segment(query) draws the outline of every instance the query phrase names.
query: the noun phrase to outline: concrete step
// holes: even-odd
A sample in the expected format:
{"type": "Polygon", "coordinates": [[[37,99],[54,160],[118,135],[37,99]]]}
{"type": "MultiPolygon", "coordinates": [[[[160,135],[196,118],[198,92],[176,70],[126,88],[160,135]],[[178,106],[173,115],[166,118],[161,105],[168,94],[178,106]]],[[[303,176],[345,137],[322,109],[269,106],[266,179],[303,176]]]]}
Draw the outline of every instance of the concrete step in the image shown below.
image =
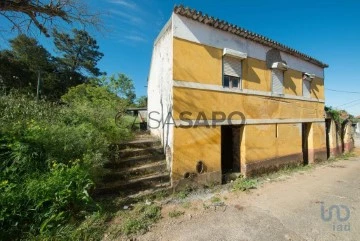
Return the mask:
{"type": "Polygon", "coordinates": [[[137,192],[157,188],[158,185],[162,186],[165,185],[170,185],[170,177],[169,173],[157,173],[151,175],[129,180],[121,180],[114,182],[110,183],[106,183],[97,187],[94,191],[94,195],[114,195],[121,194],[128,195],[133,194],[137,192]]]}
{"type": "Polygon", "coordinates": [[[167,172],[167,166],[165,161],[161,160],[156,162],[150,163],[144,165],[138,166],[122,169],[116,171],[112,170],[111,172],[105,174],[103,178],[104,183],[105,182],[112,182],[118,180],[130,180],[136,178],[140,176],[145,176],[154,173],[163,173],[167,172]]]}
{"type": "Polygon", "coordinates": [[[104,164],[104,168],[111,169],[116,169],[118,170],[133,167],[137,167],[146,164],[157,162],[161,160],[165,160],[165,155],[163,154],[146,154],[146,155],[124,158],[125,159],[119,158],[118,158],[112,161],[107,162],[104,164]]]}
{"type": "Polygon", "coordinates": [[[119,150],[121,150],[129,148],[129,149],[134,148],[144,148],[161,146],[161,142],[159,140],[151,138],[145,138],[143,139],[139,139],[125,143],[115,144],[113,145],[119,150]]]}
{"type": "Polygon", "coordinates": [[[119,150],[118,152],[118,156],[119,158],[123,158],[139,156],[148,154],[152,154],[156,155],[159,154],[163,154],[163,148],[160,144],[159,146],[143,148],[134,148],[128,149],[130,148],[119,150]]]}

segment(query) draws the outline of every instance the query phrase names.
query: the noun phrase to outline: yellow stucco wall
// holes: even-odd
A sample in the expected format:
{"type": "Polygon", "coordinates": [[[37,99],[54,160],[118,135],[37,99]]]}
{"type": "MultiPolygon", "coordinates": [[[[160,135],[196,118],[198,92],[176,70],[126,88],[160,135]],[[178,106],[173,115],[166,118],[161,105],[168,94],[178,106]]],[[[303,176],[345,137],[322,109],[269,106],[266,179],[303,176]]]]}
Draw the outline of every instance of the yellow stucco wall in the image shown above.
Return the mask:
{"type": "MultiPolygon", "coordinates": [[[[222,85],[222,56],[223,50],[221,49],[200,44],[181,39],[174,38],[173,43],[173,79],[177,80],[216,85],[222,85]]],[[[265,60],[264,61],[249,57],[242,61],[242,88],[245,89],[270,92],[271,90],[271,69],[267,68],[265,60]]],[[[289,69],[284,72],[284,94],[302,96],[302,72],[293,69],[289,69]]],[[[320,99],[324,99],[324,82],[322,78],[316,77],[311,84],[311,97],[320,99]]]]}
{"type": "Polygon", "coordinates": [[[203,126],[197,126],[199,127],[186,129],[187,128],[174,128],[173,162],[172,167],[172,178],[175,180],[182,179],[185,172],[196,173],[196,164],[200,159],[205,165],[207,172],[221,171],[221,127],[217,126],[214,128],[207,128],[203,126]]]}
{"type": "MultiPolygon", "coordinates": [[[[192,119],[195,119],[198,113],[202,111],[206,114],[207,118],[210,119],[213,111],[222,111],[227,115],[235,111],[241,111],[247,119],[262,119],[285,118],[295,119],[296,118],[324,118],[324,103],[296,100],[268,97],[248,95],[237,93],[229,93],[205,90],[190,89],[178,87],[174,87],[173,92],[173,115],[175,119],[179,119],[180,113],[185,111],[189,111],[193,113],[192,119]]],[[[237,114],[233,119],[241,119],[237,114]]]]}
{"type": "Polygon", "coordinates": [[[302,151],[302,139],[301,124],[261,124],[259,125],[249,125],[245,126],[246,140],[245,138],[246,157],[242,160],[247,164],[253,162],[266,160],[271,159],[278,157],[288,156],[301,153],[302,151]]]}
{"type": "Polygon", "coordinates": [[[267,62],[263,61],[252,58],[249,57],[249,58],[242,60],[242,88],[244,89],[248,89],[262,91],[266,91],[270,92],[271,90],[271,70],[267,68],[266,63],[267,62]]]}
{"type": "Polygon", "coordinates": [[[188,81],[206,84],[222,85],[222,50],[216,48],[198,44],[174,38],[173,43],[173,78],[176,80],[188,81]]]}
{"type": "Polygon", "coordinates": [[[311,97],[314,98],[321,99],[325,99],[324,92],[324,80],[321,78],[315,77],[311,82],[311,97]]]}
{"type": "Polygon", "coordinates": [[[312,123],[313,133],[313,149],[317,150],[326,148],[326,138],[325,123],[312,123]]]}
{"type": "Polygon", "coordinates": [[[335,121],[332,118],[331,121],[329,133],[329,146],[331,149],[335,149],[340,146],[341,146],[341,138],[340,131],[336,125],[335,121]]]}
{"type": "MultiPolygon", "coordinates": [[[[186,172],[192,173],[196,173],[196,164],[200,159],[205,164],[207,173],[214,172],[221,172],[221,127],[217,126],[214,128],[207,128],[204,126],[199,126],[195,128],[174,128],[174,141],[172,175],[173,180],[181,180],[186,172]]],[[[242,134],[240,148],[241,152],[240,156],[242,165],[287,156],[298,155],[302,153],[302,126],[300,122],[297,124],[272,124],[246,125],[242,134]]],[[[318,135],[310,138],[318,144],[318,135]]]]}
{"type": "Polygon", "coordinates": [[[284,72],[284,93],[286,94],[293,95],[302,96],[302,73],[298,71],[290,69],[288,69],[288,70],[284,72]]]}

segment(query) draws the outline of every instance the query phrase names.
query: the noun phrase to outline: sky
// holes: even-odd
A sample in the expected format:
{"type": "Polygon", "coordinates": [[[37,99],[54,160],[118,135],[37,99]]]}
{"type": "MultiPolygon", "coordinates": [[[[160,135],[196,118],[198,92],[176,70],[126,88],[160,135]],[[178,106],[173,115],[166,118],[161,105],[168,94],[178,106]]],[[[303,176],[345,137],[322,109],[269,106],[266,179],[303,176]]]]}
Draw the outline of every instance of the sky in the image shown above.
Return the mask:
{"type": "MultiPolygon", "coordinates": [[[[180,4],[189,7],[239,26],[277,41],[329,64],[329,68],[325,69],[325,90],[326,105],[341,109],[345,109],[355,116],[360,115],[360,59],[360,1],[354,0],[345,0],[341,1],[329,0],[325,1],[319,0],[288,1],[280,0],[275,1],[255,0],[247,1],[237,0],[208,1],[192,0],[96,0],[90,1],[89,9],[100,13],[101,20],[100,31],[91,30],[92,34],[97,40],[104,57],[99,63],[100,69],[108,74],[123,73],[134,80],[137,96],[146,95],[146,88],[154,40],[170,17],[174,6],[180,4]]],[[[51,40],[44,38],[40,38],[42,43],[52,49],[51,40]]]]}

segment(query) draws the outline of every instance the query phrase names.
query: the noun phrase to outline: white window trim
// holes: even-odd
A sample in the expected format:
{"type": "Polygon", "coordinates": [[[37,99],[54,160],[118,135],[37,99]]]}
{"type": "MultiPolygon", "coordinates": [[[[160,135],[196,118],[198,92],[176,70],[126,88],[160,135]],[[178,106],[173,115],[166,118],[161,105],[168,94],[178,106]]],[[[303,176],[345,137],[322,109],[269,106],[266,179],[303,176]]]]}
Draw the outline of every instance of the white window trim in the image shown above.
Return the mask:
{"type": "Polygon", "coordinates": [[[227,48],[224,48],[223,51],[223,56],[226,56],[240,59],[242,60],[247,58],[247,53],[245,53],[231,49],[227,48]]]}
{"type": "Polygon", "coordinates": [[[243,64],[242,62],[243,58],[233,57],[234,56],[227,54],[226,56],[224,53],[222,60],[223,71],[222,78],[222,84],[223,88],[238,89],[242,90],[242,82],[243,68],[243,64]],[[224,59],[226,58],[231,58],[239,62],[241,71],[240,71],[239,75],[241,76],[236,76],[229,74],[225,73],[224,68],[224,59]],[[225,76],[229,76],[235,78],[237,78],[239,83],[238,82],[238,87],[232,87],[232,81],[229,80],[229,86],[224,86],[224,82],[225,76]]]}
{"type": "Polygon", "coordinates": [[[273,67],[271,74],[271,93],[273,94],[280,95],[284,95],[284,71],[282,69],[274,68],[273,67]],[[274,70],[275,70],[279,71],[282,75],[282,89],[281,93],[275,92],[274,87],[273,89],[274,85],[274,77],[273,79],[274,74],[274,70]]]}
{"type": "Polygon", "coordinates": [[[288,68],[287,64],[286,64],[282,62],[274,62],[271,67],[272,71],[271,80],[271,91],[273,94],[280,95],[284,95],[284,80],[285,75],[284,73],[288,68]],[[277,70],[281,72],[282,74],[282,89],[281,93],[274,92],[273,86],[274,82],[273,78],[274,74],[274,70],[277,70]]]}
{"type": "Polygon", "coordinates": [[[240,77],[228,75],[226,75],[224,73],[223,78],[223,88],[238,89],[240,89],[241,91],[242,87],[242,78],[240,77]],[[239,83],[238,82],[238,87],[234,87],[232,86],[233,84],[231,80],[229,80],[229,86],[224,86],[224,80],[225,76],[228,76],[233,78],[237,78],[239,83]]]}
{"type": "Polygon", "coordinates": [[[285,63],[281,62],[274,62],[272,65],[272,69],[278,69],[284,71],[285,71],[289,68],[288,67],[285,63]]]}
{"type": "Polygon", "coordinates": [[[315,76],[314,74],[304,73],[303,72],[303,76],[302,80],[303,78],[302,91],[302,96],[305,98],[311,98],[311,84],[312,80],[316,77],[315,76]],[[309,96],[305,95],[305,91],[304,91],[306,86],[305,81],[307,81],[309,85],[308,95],[309,96]]]}

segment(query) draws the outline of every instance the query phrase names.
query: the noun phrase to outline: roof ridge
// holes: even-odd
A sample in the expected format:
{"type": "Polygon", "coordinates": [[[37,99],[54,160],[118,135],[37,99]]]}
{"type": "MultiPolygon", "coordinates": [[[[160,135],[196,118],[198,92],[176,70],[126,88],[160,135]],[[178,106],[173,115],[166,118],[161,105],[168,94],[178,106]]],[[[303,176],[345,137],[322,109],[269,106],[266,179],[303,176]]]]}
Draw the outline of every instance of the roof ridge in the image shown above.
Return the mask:
{"type": "Polygon", "coordinates": [[[221,30],[226,31],[241,37],[260,43],[269,47],[274,48],[294,56],[310,62],[318,66],[325,68],[329,67],[328,64],[322,62],[310,56],[276,41],[271,39],[267,37],[245,29],[234,24],[228,23],[227,21],[216,18],[207,14],[204,14],[200,11],[186,7],[182,5],[175,5],[173,11],[174,13],[188,18],[221,30]]]}

